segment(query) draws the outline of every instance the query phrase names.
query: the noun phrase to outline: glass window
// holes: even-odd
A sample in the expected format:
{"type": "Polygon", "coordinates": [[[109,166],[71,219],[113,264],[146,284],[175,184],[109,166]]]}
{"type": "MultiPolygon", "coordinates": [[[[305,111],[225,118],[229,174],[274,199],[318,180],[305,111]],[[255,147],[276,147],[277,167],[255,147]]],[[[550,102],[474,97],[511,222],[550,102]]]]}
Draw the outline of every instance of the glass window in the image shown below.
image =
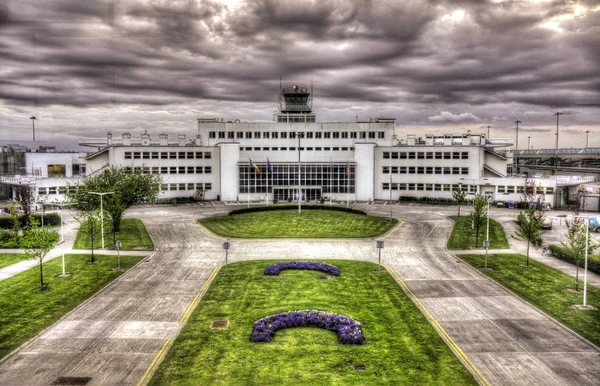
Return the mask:
{"type": "Polygon", "coordinates": [[[451,153],[449,152],[445,152],[443,153],[444,155],[444,159],[451,159],[451,153]]]}
{"type": "Polygon", "coordinates": [[[359,134],[360,139],[365,139],[366,137],[366,132],[360,132],[360,136],[359,134]]]}
{"type": "Polygon", "coordinates": [[[209,132],[209,138],[212,139],[216,138],[216,132],[209,132]]]}
{"type": "Polygon", "coordinates": [[[353,139],[357,139],[357,132],[350,132],[350,137],[353,139]]]}
{"type": "Polygon", "coordinates": [[[196,166],[195,169],[196,174],[202,174],[203,172],[203,167],[201,166],[196,166]]]}
{"type": "Polygon", "coordinates": [[[243,138],[243,134],[245,133],[241,132],[236,132],[236,137],[237,139],[241,139],[243,138]]]}
{"type": "Polygon", "coordinates": [[[469,153],[467,152],[462,152],[461,155],[461,159],[469,159],[469,153]]]}
{"type": "Polygon", "coordinates": [[[390,159],[390,153],[388,152],[383,152],[383,159],[390,159]]]}
{"type": "Polygon", "coordinates": [[[340,137],[340,133],[338,132],[333,132],[333,138],[335,139],[339,139],[340,137]]]}
{"type": "Polygon", "coordinates": [[[403,166],[399,168],[399,173],[402,174],[406,174],[407,172],[407,167],[403,166]]]}
{"type": "Polygon", "coordinates": [[[347,139],[348,137],[348,132],[343,132],[342,131],[341,136],[343,139],[347,139]]]}
{"type": "Polygon", "coordinates": [[[170,167],[169,170],[170,174],[177,174],[177,167],[170,167]]]}
{"type": "Polygon", "coordinates": [[[391,173],[394,174],[398,174],[398,167],[396,166],[392,166],[391,169],[391,173]]]}
{"type": "Polygon", "coordinates": [[[417,155],[417,159],[425,159],[425,153],[423,152],[418,152],[417,155]]]}
{"type": "Polygon", "coordinates": [[[371,139],[375,139],[375,134],[377,133],[373,132],[368,132],[368,138],[371,139]]]}
{"type": "Polygon", "coordinates": [[[317,139],[321,139],[322,137],[322,133],[320,132],[315,132],[315,138],[317,139]]]}
{"type": "Polygon", "coordinates": [[[179,190],[182,191],[186,190],[186,184],[184,183],[179,183],[179,190]]]}
{"type": "Polygon", "coordinates": [[[178,158],[181,159],[186,159],[186,153],[184,152],[179,152],[178,154],[178,158]]]}
{"type": "Polygon", "coordinates": [[[190,174],[194,174],[194,168],[195,170],[194,166],[188,166],[187,169],[187,173],[190,174]]]}
{"type": "Polygon", "coordinates": [[[55,176],[65,176],[66,174],[66,165],[64,164],[57,164],[55,165],[48,165],[47,168],[48,177],[55,176]]]}
{"type": "Polygon", "coordinates": [[[154,159],[159,159],[159,153],[157,152],[152,152],[151,156],[153,160],[154,159]]]}
{"type": "Polygon", "coordinates": [[[279,136],[283,139],[287,139],[287,132],[281,132],[281,136],[279,136]]]}
{"type": "Polygon", "coordinates": [[[279,137],[279,133],[277,132],[272,132],[271,135],[272,133],[272,138],[275,139],[277,139],[279,137]]]}
{"type": "Polygon", "coordinates": [[[331,138],[331,132],[325,132],[324,134],[324,138],[327,139],[331,138]]]}
{"type": "Polygon", "coordinates": [[[424,174],[424,167],[417,167],[417,174],[424,174]]]}
{"type": "Polygon", "coordinates": [[[212,157],[212,156],[211,152],[205,152],[204,155],[204,159],[211,159],[212,157]]]}
{"type": "Polygon", "coordinates": [[[125,152],[124,154],[124,158],[127,159],[132,159],[132,153],[130,152],[125,152]]]}
{"type": "Polygon", "coordinates": [[[254,132],[254,138],[256,139],[260,139],[261,137],[261,132],[254,132]]]}
{"type": "Polygon", "coordinates": [[[141,159],[141,153],[139,152],[134,152],[133,154],[133,158],[136,159],[141,159]]]}
{"type": "Polygon", "coordinates": [[[160,169],[160,173],[163,174],[168,174],[168,167],[161,167],[160,169]]]}
{"type": "Polygon", "coordinates": [[[211,190],[212,188],[212,184],[210,183],[205,183],[204,185],[204,189],[207,190],[211,190]]]}
{"type": "Polygon", "coordinates": [[[390,167],[388,166],[383,166],[383,174],[389,174],[390,172],[390,167]]]}
{"type": "Polygon", "coordinates": [[[187,190],[194,190],[194,183],[188,183],[187,186],[187,190]]]}
{"type": "Polygon", "coordinates": [[[177,153],[175,152],[170,152],[169,155],[169,159],[176,159],[177,157],[177,153]]]}
{"type": "Polygon", "coordinates": [[[43,195],[47,194],[47,188],[45,187],[39,187],[38,189],[38,193],[39,195],[43,195]]]}
{"type": "Polygon", "coordinates": [[[268,139],[270,134],[270,132],[264,132],[263,134],[262,132],[263,138],[268,139]]]}
{"type": "MultiPolygon", "coordinates": [[[[391,152],[391,158],[394,159],[398,159],[399,157],[399,153],[397,152],[391,152]]],[[[407,154],[405,153],[400,153],[400,157],[403,154],[407,154]]]]}
{"type": "Polygon", "coordinates": [[[435,159],[441,159],[443,158],[442,154],[444,153],[441,152],[435,152],[435,159]]]}
{"type": "Polygon", "coordinates": [[[426,159],[433,159],[433,152],[427,152],[426,155],[426,159]]]}
{"type": "Polygon", "coordinates": [[[227,138],[230,139],[234,139],[235,135],[235,132],[227,132],[227,138]]]}
{"type": "Polygon", "coordinates": [[[378,139],[384,139],[385,137],[385,133],[383,132],[378,132],[378,139]]]}
{"type": "Polygon", "coordinates": [[[382,186],[383,184],[382,189],[385,190],[389,190],[390,188],[389,183],[383,183],[382,186]]]}
{"type": "Polygon", "coordinates": [[[168,152],[161,152],[160,155],[161,159],[168,159],[168,152]]]}
{"type": "MultiPolygon", "coordinates": [[[[218,138],[220,139],[224,139],[225,137],[225,132],[221,131],[222,132],[218,132],[218,138]]],[[[180,190],[182,190],[181,188],[180,190]]]]}
{"type": "Polygon", "coordinates": [[[208,166],[207,165],[204,169],[205,174],[209,174],[212,173],[212,167],[208,166]]]}
{"type": "Polygon", "coordinates": [[[182,166],[181,165],[178,169],[178,173],[181,174],[185,174],[186,172],[186,167],[182,166]]]}

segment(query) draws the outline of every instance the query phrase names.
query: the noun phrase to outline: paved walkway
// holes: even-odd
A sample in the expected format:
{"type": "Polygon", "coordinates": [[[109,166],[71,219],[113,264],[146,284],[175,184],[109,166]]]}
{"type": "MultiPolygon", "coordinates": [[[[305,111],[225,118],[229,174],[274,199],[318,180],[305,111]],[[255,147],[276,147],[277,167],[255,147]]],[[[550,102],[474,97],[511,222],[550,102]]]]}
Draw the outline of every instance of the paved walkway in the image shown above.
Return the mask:
{"type": "MultiPolygon", "coordinates": [[[[157,252],[149,259],[135,267],[0,364],[0,385],[48,385],[60,377],[90,377],[88,385],[132,385],[137,383],[167,340],[176,337],[182,327],[182,317],[215,267],[223,262],[224,256],[221,241],[209,238],[190,222],[195,218],[215,215],[230,208],[219,207],[189,208],[185,207],[136,207],[127,212],[128,217],[141,218],[155,241],[157,252]]],[[[423,304],[493,385],[539,385],[596,384],[600,376],[600,356],[598,351],[580,338],[502,288],[476,270],[458,260],[446,250],[445,243],[452,226],[447,210],[425,207],[394,206],[394,216],[405,221],[405,225],[387,239],[382,258],[406,283],[423,304]]],[[[373,240],[305,241],[233,241],[229,260],[299,258],[338,258],[377,261],[377,252],[373,240]]],[[[372,205],[360,207],[372,213],[386,215],[390,207],[372,205]]]]}

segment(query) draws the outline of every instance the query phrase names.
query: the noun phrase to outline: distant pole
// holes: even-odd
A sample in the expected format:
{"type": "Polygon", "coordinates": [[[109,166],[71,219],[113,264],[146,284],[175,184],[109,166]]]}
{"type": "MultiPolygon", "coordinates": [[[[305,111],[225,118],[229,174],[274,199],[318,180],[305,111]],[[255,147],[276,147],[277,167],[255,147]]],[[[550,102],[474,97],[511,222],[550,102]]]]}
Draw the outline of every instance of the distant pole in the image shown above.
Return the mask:
{"type": "Polygon", "coordinates": [[[587,279],[588,259],[588,255],[589,233],[589,217],[585,216],[586,226],[586,237],[585,252],[584,273],[584,287],[583,302],[583,306],[586,307],[587,305],[587,279]]]}
{"type": "Polygon", "coordinates": [[[585,147],[588,148],[589,140],[589,135],[590,131],[588,129],[586,132],[586,143],[585,147]]]}
{"type": "Polygon", "coordinates": [[[559,116],[564,114],[562,112],[558,112],[553,115],[557,117],[557,123],[556,136],[556,140],[555,147],[556,151],[558,151],[559,137],[559,116]]]}
{"type": "Polygon", "coordinates": [[[302,198],[301,191],[301,153],[300,148],[301,144],[300,140],[303,133],[301,132],[297,132],[298,140],[298,213],[301,214],[301,202],[302,198]]]}
{"type": "Polygon", "coordinates": [[[329,201],[330,207],[332,204],[332,194],[333,190],[332,181],[333,172],[332,161],[332,157],[330,157],[330,161],[329,180],[329,201]]]}
{"type": "Polygon", "coordinates": [[[487,227],[485,249],[486,249],[485,260],[485,268],[487,271],[488,265],[487,267],[488,258],[489,242],[490,244],[489,237],[489,221],[490,203],[490,199],[492,198],[488,198],[487,219],[487,227]]]}
{"type": "Polygon", "coordinates": [[[529,137],[528,135],[528,144],[527,149],[530,149],[531,147],[530,143],[531,139],[530,135],[529,137]]]}
{"type": "MultiPolygon", "coordinates": [[[[269,201],[268,197],[269,191],[269,168],[267,164],[266,176],[266,203],[268,207],[269,205],[269,201]]],[[[266,163],[268,164],[269,162],[266,163]]],[[[266,160],[268,161],[268,159],[266,160]]]]}
{"type": "Polygon", "coordinates": [[[349,207],[349,177],[350,175],[349,162],[347,162],[347,167],[345,171],[347,173],[346,184],[346,189],[347,203],[347,207],[349,207]]]}
{"type": "Polygon", "coordinates": [[[514,158],[515,162],[515,166],[516,174],[519,175],[519,171],[518,154],[518,149],[519,135],[518,137],[519,129],[519,123],[523,123],[521,121],[517,119],[515,122],[516,124],[516,133],[515,156],[514,158]]]}
{"type": "Polygon", "coordinates": [[[389,197],[390,213],[390,223],[392,220],[392,175],[390,172],[390,182],[389,189],[390,193],[389,197]]]}
{"type": "Polygon", "coordinates": [[[491,127],[489,124],[487,127],[487,136],[489,140],[490,137],[490,131],[491,127]]]}
{"type": "Polygon", "coordinates": [[[38,119],[34,116],[30,117],[31,121],[32,119],[33,131],[33,139],[34,143],[36,141],[35,130],[35,120],[38,119]]]}
{"type": "MultiPolygon", "coordinates": [[[[250,190],[251,185],[249,180],[249,176],[248,175],[247,184],[247,206],[249,209],[250,205],[250,190]]],[[[251,164],[249,165],[250,169],[252,169],[252,165],[251,164]]]]}

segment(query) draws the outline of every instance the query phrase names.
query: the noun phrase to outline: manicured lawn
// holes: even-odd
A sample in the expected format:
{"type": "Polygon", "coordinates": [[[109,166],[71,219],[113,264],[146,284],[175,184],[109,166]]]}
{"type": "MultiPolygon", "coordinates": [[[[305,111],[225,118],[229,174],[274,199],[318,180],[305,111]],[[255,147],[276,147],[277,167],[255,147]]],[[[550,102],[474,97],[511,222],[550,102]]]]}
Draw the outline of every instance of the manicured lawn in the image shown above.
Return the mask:
{"type": "MultiPolygon", "coordinates": [[[[568,275],[546,265],[530,259],[530,268],[524,267],[526,256],[518,254],[489,255],[488,266],[494,270],[483,272],[543,311],[600,347],[600,310],[584,311],[571,308],[572,305],[583,303],[583,292],[575,293],[568,290],[574,287],[575,279],[568,275]]],[[[600,308],[600,290],[595,287],[588,285],[588,293],[587,300],[588,304],[600,308]]],[[[484,264],[484,257],[480,255],[459,255],[460,258],[477,268],[482,268],[484,264]]],[[[584,279],[581,272],[580,280],[584,279]]],[[[582,282],[579,288],[583,288],[582,282]]]]}
{"type": "Polygon", "coordinates": [[[23,254],[4,254],[0,253],[0,269],[5,267],[19,262],[25,259],[27,257],[23,254]]]}
{"type": "MultiPolygon", "coordinates": [[[[122,246],[121,250],[154,250],[154,245],[143,224],[139,219],[124,218],[121,222],[120,231],[116,235],[116,240],[122,242],[122,246]]],[[[91,249],[91,243],[88,233],[78,232],[74,245],[74,249],[91,249]]],[[[105,249],[116,250],[113,240],[112,229],[105,229],[105,249]]],[[[96,250],[101,248],[101,240],[99,235],[94,242],[96,250]]]]}
{"type": "MultiPolygon", "coordinates": [[[[116,256],[96,255],[96,263],[89,264],[89,255],[65,255],[66,270],[72,275],[67,278],[60,278],[56,276],[62,272],[61,258],[57,258],[44,264],[44,281],[50,284],[48,291],[39,291],[39,266],[34,267],[13,277],[0,281],[0,358],[5,356],[45,328],[52,324],[83,301],[88,298],[123,273],[112,269],[117,265],[116,256]]],[[[126,269],[131,267],[143,258],[136,256],[121,256],[121,267],[126,269]]]]}
{"type": "Polygon", "coordinates": [[[385,232],[398,222],[395,218],[391,223],[388,218],[362,215],[337,211],[319,210],[304,210],[299,214],[293,210],[270,211],[247,213],[216,217],[200,220],[199,222],[214,233],[226,237],[257,238],[357,238],[377,236],[385,232]]]}
{"type": "MultiPolygon", "coordinates": [[[[471,221],[465,216],[458,217],[456,216],[450,216],[455,222],[452,232],[447,244],[448,249],[469,249],[476,248],[476,233],[472,228],[471,221]]],[[[490,218],[490,249],[508,249],[510,248],[501,224],[490,218]]],[[[485,222],[479,233],[479,241],[477,248],[483,248],[483,242],[486,237],[487,225],[485,222]]]]}
{"type": "Polygon", "coordinates": [[[456,385],[475,384],[471,376],[389,274],[376,274],[377,265],[372,263],[336,260],[326,262],[340,267],[341,275],[327,280],[316,280],[322,272],[285,270],[277,277],[266,277],[262,272],[272,261],[254,261],[231,264],[228,275],[219,273],[213,283],[184,328],[152,380],[152,385],[279,385],[283,384],[308,385],[353,384],[365,385],[386,384],[425,384],[456,385]],[[336,333],[316,328],[296,328],[279,330],[271,343],[254,343],[249,340],[255,321],[265,316],[292,310],[324,310],[347,315],[362,323],[362,330],[367,342],[363,345],[339,345],[336,333]],[[225,329],[210,329],[213,320],[229,320],[229,327],[225,329]],[[355,371],[354,365],[365,365],[367,370],[355,371]]]}

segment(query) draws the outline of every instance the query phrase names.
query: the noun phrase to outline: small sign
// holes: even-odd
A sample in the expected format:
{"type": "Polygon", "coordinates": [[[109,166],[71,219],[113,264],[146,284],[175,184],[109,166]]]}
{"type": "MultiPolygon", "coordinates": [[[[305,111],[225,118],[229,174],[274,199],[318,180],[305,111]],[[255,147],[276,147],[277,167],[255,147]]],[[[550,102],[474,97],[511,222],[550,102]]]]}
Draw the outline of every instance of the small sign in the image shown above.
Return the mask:
{"type": "Polygon", "coordinates": [[[384,248],[384,241],[376,241],[376,247],[380,249],[384,248]]]}
{"type": "Polygon", "coordinates": [[[229,241],[225,241],[223,244],[223,248],[226,250],[228,250],[229,249],[231,244],[230,243],[229,241]]]}
{"type": "Polygon", "coordinates": [[[122,248],[122,244],[121,241],[116,241],[116,246],[119,250],[120,249],[122,248]]]}
{"type": "Polygon", "coordinates": [[[489,240],[484,240],[483,243],[483,247],[485,248],[489,248],[489,240]]]}

